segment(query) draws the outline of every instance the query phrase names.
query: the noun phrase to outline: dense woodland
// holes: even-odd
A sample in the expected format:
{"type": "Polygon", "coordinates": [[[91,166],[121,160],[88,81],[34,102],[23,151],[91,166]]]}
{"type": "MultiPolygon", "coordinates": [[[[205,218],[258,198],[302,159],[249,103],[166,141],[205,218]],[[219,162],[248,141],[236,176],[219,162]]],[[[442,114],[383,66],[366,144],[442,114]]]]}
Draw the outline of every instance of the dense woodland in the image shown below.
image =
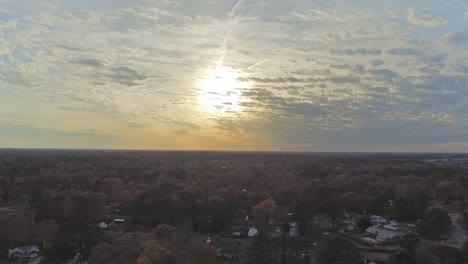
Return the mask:
{"type": "Polygon", "coordinates": [[[73,258],[91,263],[220,263],[215,257],[217,247],[199,238],[225,234],[233,218],[251,216],[252,208],[267,199],[273,199],[278,207],[286,208],[292,220],[298,223],[300,237],[293,239],[284,237],[270,238],[262,233],[246,242],[246,250],[241,263],[363,263],[363,257],[351,242],[337,235],[324,237],[316,236],[309,223],[318,216],[326,217],[333,226],[351,212],[364,216],[358,223],[364,229],[369,226],[367,216],[379,215],[418,226],[418,235],[401,241],[401,250],[390,257],[388,263],[467,263],[468,244],[459,249],[442,244],[449,231],[450,223],[447,210],[463,212],[467,208],[468,188],[468,156],[451,154],[330,154],[183,152],[76,151],[40,150],[0,150],[0,203],[5,213],[0,214],[0,245],[2,255],[9,248],[33,243],[41,245],[44,263],[64,263],[73,258]],[[106,222],[116,218],[126,219],[126,225],[116,227],[112,232],[100,230],[97,223],[106,222]],[[298,258],[292,249],[303,248],[305,241],[314,240],[313,252],[305,257],[298,258]],[[430,209],[434,202],[442,204],[446,209],[430,209]],[[423,241],[434,241],[428,244],[423,241]]]}

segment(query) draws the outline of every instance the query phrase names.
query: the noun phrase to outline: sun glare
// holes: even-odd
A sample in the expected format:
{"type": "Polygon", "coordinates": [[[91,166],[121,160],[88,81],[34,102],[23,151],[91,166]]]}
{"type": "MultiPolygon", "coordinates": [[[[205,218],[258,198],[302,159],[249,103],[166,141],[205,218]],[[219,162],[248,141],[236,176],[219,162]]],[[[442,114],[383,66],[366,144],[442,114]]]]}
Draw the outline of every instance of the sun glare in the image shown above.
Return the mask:
{"type": "Polygon", "coordinates": [[[246,83],[238,81],[238,78],[241,77],[241,72],[232,69],[228,67],[220,67],[208,73],[205,77],[200,80],[200,86],[201,90],[200,97],[200,102],[203,108],[211,112],[239,112],[243,109],[240,104],[242,100],[242,90],[247,87],[246,83]]]}

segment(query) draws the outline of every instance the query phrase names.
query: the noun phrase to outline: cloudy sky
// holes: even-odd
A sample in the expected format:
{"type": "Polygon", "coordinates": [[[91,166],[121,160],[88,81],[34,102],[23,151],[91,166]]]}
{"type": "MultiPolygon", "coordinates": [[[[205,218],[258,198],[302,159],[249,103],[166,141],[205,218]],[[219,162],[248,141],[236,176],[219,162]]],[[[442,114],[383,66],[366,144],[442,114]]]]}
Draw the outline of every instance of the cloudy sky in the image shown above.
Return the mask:
{"type": "Polygon", "coordinates": [[[468,3],[464,0],[363,0],[349,1],[325,0],[87,0],[0,0],[0,147],[164,149],[330,151],[468,151],[468,3]]]}

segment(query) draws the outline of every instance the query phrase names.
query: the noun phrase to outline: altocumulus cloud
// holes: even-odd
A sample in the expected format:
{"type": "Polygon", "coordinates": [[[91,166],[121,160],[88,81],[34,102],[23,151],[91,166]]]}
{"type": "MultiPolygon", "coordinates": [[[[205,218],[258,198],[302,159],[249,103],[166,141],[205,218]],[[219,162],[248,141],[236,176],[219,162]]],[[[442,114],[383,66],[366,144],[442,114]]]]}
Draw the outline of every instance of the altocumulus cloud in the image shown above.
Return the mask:
{"type": "MultiPolygon", "coordinates": [[[[101,138],[103,148],[118,139],[124,142],[138,142],[140,135],[131,137],[131,133],[148,133],[147,139],[173,135],[185,138],[211,140],[214,145],[220,142],[219,137],[229,135],[233,142],[245,141],[247,146],[265,146],[269,149],[334,150],[357,150],[378,149],[394,140],[395,149],[407,147],[414,142],[421,146],[429,145],[434,136],[431,130],[442,131],[448,147],[467,140],[458,129],[468,123],[467,64],[465,60],[468,44],[464,7],[454,0],[439,8],[424,0],[413,4],[401,3],[366,5],[357,0],[346,3],[301,0],[289,2],[279,0],[261,1],[101,1],[84,0],[79,2],[18,0],[0,2],[2,9],[10,15],[2,16],[0,26],[0,92],[8,90],[22,91],[25,103],[30,97],[48,102],[48,115],[53,116],[55,111],[69,116],[82,115],[92,120],[107,120],[115,127],[109,128],[96,122],[96,131],[106,131],[110,133],[84,133],[85,124],[76,124],[76,134],[57,132],[57,119],[41,118],[41,126],[14,128],[26,137],[27,131],[38,132],[42,139],[54,134],[66,147],[88,136],[97,147],[101,138]],[[224,67],[238,73],[237,84],[246,88],[237,87],[229,93],[214,91],[229,98],[221,98],[217,104],[239,106],[237,111],[226,111],[208,106],[211,102],[200,98],[206,88],[200,86],[201,80],[217,67],[221,60],[224,67]]],[[[146,140],[135,148],[147,147],[146,140]]],[[[9,133],[9,138],[19,138],[9,133]]]]}

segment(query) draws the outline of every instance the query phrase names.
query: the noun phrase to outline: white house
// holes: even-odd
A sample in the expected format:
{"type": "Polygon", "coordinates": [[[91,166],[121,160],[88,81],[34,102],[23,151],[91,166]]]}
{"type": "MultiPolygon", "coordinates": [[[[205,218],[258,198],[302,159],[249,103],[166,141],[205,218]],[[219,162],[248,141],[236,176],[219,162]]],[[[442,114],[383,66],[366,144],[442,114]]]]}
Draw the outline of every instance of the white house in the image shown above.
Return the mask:
{"type": "Polygon", "coordinates": [[[11,249],[8,250],[8,258],[11,259],[30,259],[38,257],[40,252],[38,246],[27,246],[23,247],[19,247],[11,249]]]}
{"type": "Polygon", "coordinates": [[[399,233],[392,230],[387,229],[376,226],[372,226],[364,231],[373,237],[375,237],[376,240],[381,241],[393,241],[401,236],[402,234],[399,233]]]}

